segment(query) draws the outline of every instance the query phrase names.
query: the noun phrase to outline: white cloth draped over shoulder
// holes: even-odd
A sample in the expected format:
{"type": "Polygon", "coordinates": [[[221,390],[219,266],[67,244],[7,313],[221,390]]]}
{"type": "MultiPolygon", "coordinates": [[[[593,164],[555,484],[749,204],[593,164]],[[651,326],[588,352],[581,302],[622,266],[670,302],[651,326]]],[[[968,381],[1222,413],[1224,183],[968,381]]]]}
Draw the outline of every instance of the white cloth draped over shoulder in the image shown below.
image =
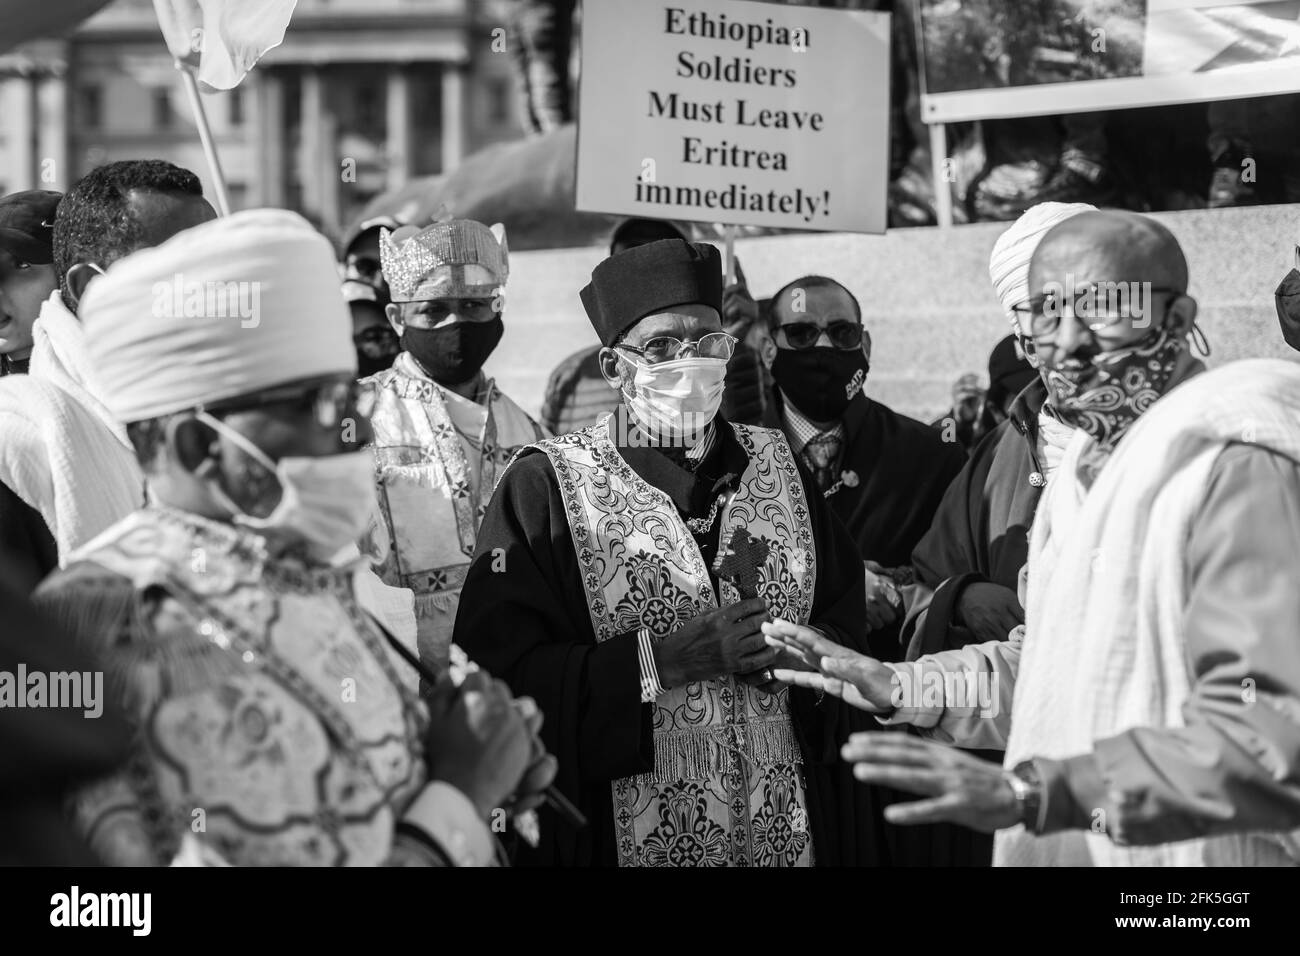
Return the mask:
{"type": "Polygon", "coordinates": [[[55,291],[43,305],[34,327],[34,345],[29,376],[8,376],[0,382],[0,480],[43,517],[57,545],[60,563],[65,563],[68,554],[144,503],[144,479],[123,426],[111,415],[86,346],[83,327],[55,291]]]}
{"type": "MultiPolygon", "coordinates": [[[[1181,628],[1191,585],[1184,550],[1216,459],[1232,443],[1250,443],[1300,461],[1300,366],[1280,360],[1251,360],[1232,363],[1188,380],[1159,401],[1135,424],[1086,493],[1077,476],[1078,464],[1093,442],[1084,432],[1071,442],[1054,480],[1049,483],[1031,530],[1026,635],[1016,681],[1012,726],[1005,756],[1008,768],[1030,757],[1065,758],[1092,751],[1095,742],[1137,727],[1181,727],[1193,679],[1181,628]]],[[[994,849],[996,865],[1157,865],[1256,864],[1281,857],[1280,844],[1294,853],[1297,845],[1288,835],[1237,834],[1145,847],[1119,847],[1104,834],[1073,830],[1038,838],[1019,827],[998,834],[994,849]]]]}

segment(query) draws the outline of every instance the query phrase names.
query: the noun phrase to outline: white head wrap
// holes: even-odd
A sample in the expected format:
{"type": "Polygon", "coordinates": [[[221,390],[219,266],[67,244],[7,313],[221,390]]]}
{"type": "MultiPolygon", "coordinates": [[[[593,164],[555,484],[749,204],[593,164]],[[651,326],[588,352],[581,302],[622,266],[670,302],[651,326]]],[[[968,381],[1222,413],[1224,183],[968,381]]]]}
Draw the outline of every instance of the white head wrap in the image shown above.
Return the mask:
{"type": "MultiPolygon", "coordinates": [[[[1011,307],[1029,300],[1028,275],[1032,255],[1046,233],[1057,224],[1084,212],[1098,211],[1095,206],[1084,203],[1044,202],[1029,208],[996,240],[991,254],[989,266],[990,277],[1003,309],[1009,320],[1016,326],[1016,317],[1011,307]]],[[[1028,329],[1017,329],[1027,335],[1028,329]]]]}
{"type": "Polygon", "coordinates": [[[139,421],[305,379],[357,372],[349,312],[340,288],[331,245],[298,214],[282,210],[262,209],[242,212],[185,230],[158,247],[142,250],[120,260],[90,283],[79,307],[87,345],[111,412],[122,423],[139,421]]]}

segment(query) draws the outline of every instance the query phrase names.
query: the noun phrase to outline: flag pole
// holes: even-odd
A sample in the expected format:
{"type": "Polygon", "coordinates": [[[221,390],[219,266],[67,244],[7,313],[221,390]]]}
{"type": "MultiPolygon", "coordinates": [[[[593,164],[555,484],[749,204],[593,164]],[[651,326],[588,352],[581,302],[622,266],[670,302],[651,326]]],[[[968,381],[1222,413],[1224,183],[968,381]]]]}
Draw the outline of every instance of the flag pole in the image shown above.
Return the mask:
{"type": "Polygon", "coordinates": [[[724,236],[725,264],[725,284],[729,286],[735,283],[735,264],[734,244],[737,228],[734,224],[725,225],[724,236]]]}
{"type": "Polygon", "coordinates": [[[217,211],[222,216],[231,215],[226,183],[193,70],[187,67],[180,59],[173,62],[181,74],[191,107],[202,145],[213,179],[217,211]]]}

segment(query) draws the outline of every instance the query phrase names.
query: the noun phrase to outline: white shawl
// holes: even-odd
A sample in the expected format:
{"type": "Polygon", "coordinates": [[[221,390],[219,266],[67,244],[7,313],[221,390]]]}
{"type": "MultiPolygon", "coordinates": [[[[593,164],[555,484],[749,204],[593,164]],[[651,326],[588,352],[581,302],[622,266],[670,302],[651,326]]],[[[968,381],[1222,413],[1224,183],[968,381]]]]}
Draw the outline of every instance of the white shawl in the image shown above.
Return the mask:
{"type": "Polygon", "coordinates": [[[78,320],[65,308],[57,290],[44,304],[33,329],[34,343],[30,374],[0,379],[0,480],[43,517],[56,541],[61,565],[72,551],[144,504],[144,479],[122,425],[114,420],[101,400],[78,320]]]}
{"type": "MultiPolygon", "coordinates": [[[[1071,444],[1037,511],[1030,538],[1026,636],[1017,677],[1006,767],[1034,756],[1065,758],[1093,750],[1093,742],[1136,727],[1180,727],[1193,679],[1181,630],[1190,584],[1184,557],[1193,521],[1203,500],[1212,466],[1229,443],[1250,442],[1300,460],[1300,365],[1279,360],[1239,361],[1195,377],[1174,389],[1136,422],[1086,493],[1077,478],[1079,459],[1093,444],[1083,432],[1071,444]]],[[[1262,862],[1277,855],[1278,834],[1271,844],[1247,833],[1147,847],[1119,847],[1102,833],[1075,831],[1038,838],[1019,827],[997,834],[994,862],[999,865],[1194,865],[1262,862]]]]}

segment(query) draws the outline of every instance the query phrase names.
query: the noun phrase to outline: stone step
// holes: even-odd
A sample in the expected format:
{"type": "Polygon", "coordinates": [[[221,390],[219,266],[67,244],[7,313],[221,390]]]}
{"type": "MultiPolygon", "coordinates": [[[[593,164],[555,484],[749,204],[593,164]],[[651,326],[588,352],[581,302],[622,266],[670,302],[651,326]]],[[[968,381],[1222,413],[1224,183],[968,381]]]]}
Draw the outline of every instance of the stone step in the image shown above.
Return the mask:
{"type": "MultiPolygon", "coordinates": [[[[755,296],[767,296],[798,275],[820,273],[842,281],[859,298],[874,343],[867,393],[903,413],[928,421],[950,406],[950,385],[964,372],[986,375],[988,350],[1009,330],[990,285],[987,269],[989,252],[1006,223],[983,223],[946,229],[928,228],[896,230],[879,237],[850,234],[805,234],[737,240],[736,251],[755,296]]],[[[1199,210],[1153,214],[1176,234],[1189,260],[1191,293],[1200,305],[1200,323],[1212,345],[1211,365],[1245,357],[1284,357],[1300,360],[1281,340],[1274,307],[1273,290],[1294,263],[1294,247],[1300,243],[1300,203],[1235,209],[1199,210]]],[[[577,295],[606,250],[591,248],[513,253],[505,314],[506,335],[487,367],[502,389],[534,414],[539,410],[547,379],[555,365],[573,351],[597,342],[577,295]]]]}

